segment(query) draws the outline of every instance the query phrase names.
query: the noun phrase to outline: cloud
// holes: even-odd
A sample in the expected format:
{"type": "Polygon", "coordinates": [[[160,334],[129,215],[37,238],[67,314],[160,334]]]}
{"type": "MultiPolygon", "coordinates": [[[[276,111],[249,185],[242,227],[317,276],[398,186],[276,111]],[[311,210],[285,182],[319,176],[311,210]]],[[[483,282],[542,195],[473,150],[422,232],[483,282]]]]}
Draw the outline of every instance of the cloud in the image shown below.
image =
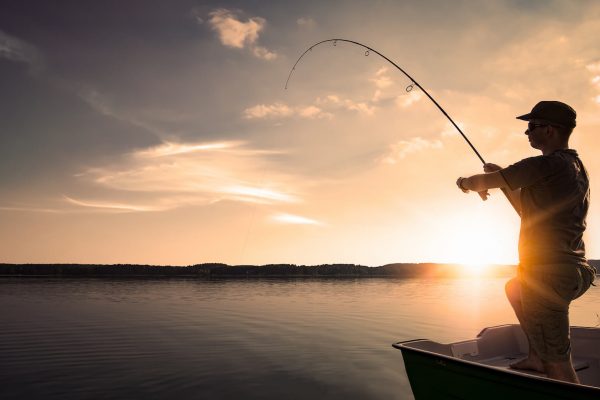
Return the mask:
{"type": "Polygon", "coordinates": [[[596,74],[600,74],[600,61],[595,61],[597,62],[593,62],[586,65],[586,69],[591,72],[596,74]]]}
{"type": "Polygon", "coordinates": [[[230,142],[200,143],[178,143],[166,142],[161,145],[135,151],[126,155],[119,161],[106,166],[91,168],[76,176],[117,195],[130,199],[142,196],[147,200],[141,205],[134,201],[77,200],[72,196],[64,196],[68,203],[82,207],[134,212],[161,211],[185,206],[206,205],[225,200],[266,204],[294,203],[299,201],[294,178],[277,172],[264,156],[283,152],[250,148],[243,142],[230,142]]]}
{"type": "Polygon", "coordinates": [[[71,204],[82,207],[113,211],[122,212],[140,212],[159,211],[163,211],[174,207],[164,206],[163,207],[157,206],[149,206],[129,204],[94,201],[89,201],[77,200],[67,196],[63,196],[66,201],[71,204]]]}
{"type": "Polygon", "coordinates": [[[225,9],[217,9],[209,14],[210,18],[208,21],[212,29],[216,31],[222,44],[229,47],[242,48],[247,44],[253,45],[258,38],[258,34],[263,28],[266,22],[263,18],[257,17],[251,18],[246,22],[241,22],[233,12],[225,9]]]}
{"type": "Polygon", "coordinates": [[[243,113],[245,119],[270,119],[285,118],[295,116],[312,119],[319,118],[333,118],[332,114],[324,111],[319,107],[312,105],[292,108],[285,104],[281,103],[275,103],[270,105],[261,104],[245,109],[243,113]]]}
{"type": "Polygon", "coordinates": [[[87,89],[81,89],[77,92],[81,98],[95,110],[101,114],[107,116],[117,119],[124,119],[115,112],[113,107],[109,103],[106,98],[100,94],[100,93],[93,89],[85,88],[87,89]]]}
{"type": "Polygon", "coordinates": [[[318,107],[314,106],[308,106],[306,107],[300,108],[298,109],[298,113],[301,117],[310,118],[332,118],[333,116],[332,114],[323,112],[323,110],[318,107]]]}
{"type": "Polygon", "coordinates": [[[417,102],[418,102],[423,98],[423,94],[420,92],[416,92],[406,95],[401,95],[397,97],[396,96],[395,102],[396,106],[400,108],[405,108],[409,107],[417,102]]]}
{"type": "Polygon", "coordinates": [[[322,225],[324,224],[316,220],[296,215],[281,213],[283,214],[277,214],[272,216],[271,219],[275,222],[284,224],[307,225],[322,225]]]}
{"type": "Polygon", "coordinates": [[[265,48],[260,46],[254,46],[252,49],[252,53],[258,58],[264,59],[267,60],[272,60],[276,58],[277,58],[277,54],[273,52],[272,52],[265,48]]]}
{"type": "Polygon", "coordinates": [[[35,70],[38,70],[42,68],[42,57],[38,50],[32,45],[24,41],[13,36],[9,35],[2,31],[0,31],[0,57],[15,62],[25,63],[35,70]]]}
{"type": "Polygon", "coordinates": [[[0,211],[8,211],[29,212],[51,213],[61,213],[65,211],[63,210],[46,208],[32,207],[14,207],[0,206],[0,211]]]}
{"type": "MultiPolygon", "coordinates": [[[[600,61],[597,61],[586,65],[586,69],[592,73],[595,74],[592,78],[591,81],[592,86],[597,90],[600,90],[600,61]]],[[[600,104],[600,95],[598,95],[593,98],[593,100],[596,104],[600,104]]]]}
{"type": "Polygon", "coordinates": [[[155,135],[160,136],[166,134],[162,130],[157,128],[150,123],[132,113],[121,110],[116,107],[108,96],[102,94],[96,90],[88,87],[78,87],[76,90],[77,95],[91,107],[95,111],[107,117],[113,118],[144,129],[155,135]]]}
{"type": "Polygon", "coordinates": [[[234,185],[236,186],[223,187],[221,192],[234,195],[236,199],[246,199],[246,201],[263,201],[270,202],[268,201],[279,202],[294,202],[297,200],[294,196],[274,190],[257,187],[234,185]]]}
{"type": "MultiPolygon", "coordinates": [[[[208,23],[212,30],[217,32],[220,42],[225,46],[233,48],[242,49],[248,47],[254,56],[261,59],[270,60],[277,58],[277,54],[261,46],[257,45],[259,34],[266,26],[266,19],[259,17],[251,17],[245,22],[240,19],[239,12],[225,9],[217,9],[209,13],[208,23]]],[[[202,20],[198,19],[201,24],[202,20]]]]}
{"type": "MultiPolygon", "coordinates": [[[[454,125],[452,125],[448,120],[445,125],[443,130],[440,132],[440,136],[443,137],[450,137],[459,136],[460,134],[454,125]]],[[[457,124],[460,129],[464,132],[465,131],[465,127],[464,123],[458,122],[457,124]]]]}
{"type": "Polygon", "coordinates": [[[391,145],[388,153],[382,158],[381,162],[388,164],[395,164],[410,154],[429,149],[440,149],[444,146],[440,140],[427,140],[420,137],[416,137],[409,140],[403,140],[391,145]]]}
{"type": "Polygon", "coordinates": [[[374,77],[370,79],[371,83],[372,81],[378,89],[383,89],[388,87],[392,85],[393,83],[392,79],[387,75],[388,69],[387,67],[381,67],[376,73],[374,77]]]}
{"type": "Polygon", "coordinates": [[[349,111],[357,113],[364,116],[373,116],[381,105],[395,102],[398,107],[405,108],[417,102],[422,98],[422,94],[417,92],[402,96],[390,95],[389,89],[387,95],[383,94],[385,90],[390,88],[395,84],[388,74],[389,67],[383,67],[378,69],[370,80],[373,83],[376,89],[370,100],[357,101],[349,98],[343,98],[336,94],[331,94],[317,98],[313,105],[297,107],[292,107],[280,102],[269,104],[259,104],[245,109],[243,113],[246,119],[286,118],[294,116],[298,116],[304,118],[334,118],[334,111],[349,111]]]}
{"type": "Polygon", "coordinates": [[[197,144],[185,144],[179,143],[165,142],[158,146],[144,150],[137,151],[132,153],[134,157],[145,158],[150,158],[170,156],[205,151],[210,151],[233,148],[241,145],[243,142],[221,142],[197,144]]]}
{"type": "Polygon", "coordinates": [[[329,95],[322,98],[317,99],[316,103],[325,107],[329,107],[334,106],[334,108],[340,108],[344,109],[348,111],[353,111],[367,116],[371,116],[375,114],[376,108],[374,105],[369,102],[361,101],[363,102],[357,102],[350,99],[343,99],[336,95],[329,95]]]}
{"type": "Polygon", "coordinates": [[[296,22],[299,27],[302,27],[308,29],[314,29],[316,26],[316,21],[313,19],[309,17],[300,17],[302,18],[298,18],[296,22]]]}
{"type": "Polygon", "coordinates": [[[357,113],[362,114],[369,116],[374,115],[376,108],[366,102],[355,102],[351,100],[347,99],[343,102],[347,110],[359,112],[357,113]]]}
{"type": "Polygon", "coordinates": [[[355,112],[362,115],[369,116],[375,115],[376,107],[369,102],[357,102],[350,99],[343,99],[336,95],[329,95],[324,97],[316,99],[315,104],[303,106],[291,107],[286,104],[279,102],[271,104],[260,104],[247,108],[242,112],[245,119],[278,119],[294,117],[313,119],[318,119],[325,118],[330,119],[334,118],[333,112],[342,110],[355,112]]]}
{"type": "Polygon", "coordinates": [[[250,119],[275,118],[288,117],[294,114],[294,110],[288,106],[282,103],[276,103],[269,105],[261,104],[245,109],[243,113],[245,118],[250,119]]]}

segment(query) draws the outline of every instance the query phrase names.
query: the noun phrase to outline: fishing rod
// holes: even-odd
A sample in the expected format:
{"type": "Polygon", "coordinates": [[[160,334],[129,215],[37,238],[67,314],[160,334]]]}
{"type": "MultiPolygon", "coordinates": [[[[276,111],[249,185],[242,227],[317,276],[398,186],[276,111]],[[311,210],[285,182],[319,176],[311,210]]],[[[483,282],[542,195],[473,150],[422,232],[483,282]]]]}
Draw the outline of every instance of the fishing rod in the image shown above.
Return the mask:
{"type": "MultiPolygon", "coordinates": [[[[460,128],[448,114],[432,96],[411,76],[403,69],[393,61],[378,51],[364,44],[351,40],[336,38],[338,39],[328,39],[315,43],[302,53],[295,63],[290,72],[286,81],[285,87],[286,91],[291,77],[301,59],[314,48],[324,43],[333,42],[334,47],[339,42],[344,42],[360,46],[365,49],[365,56],[368,56],[372,52],[378,55],[394,66],[408,78],[412,83],[406,87],[406,91],[409,92],[416,86],[424,93],[447,118],[460,134],[483,164],[486,164],[485,160],[460,128]]],[[[511,199],[506,189],[504,188],[500,188],[506,197],[517,213],[518,213],[518,209],[511,199]]],[[[481,193],[480,195],[484,201],[486,197],[481,193]]]]}

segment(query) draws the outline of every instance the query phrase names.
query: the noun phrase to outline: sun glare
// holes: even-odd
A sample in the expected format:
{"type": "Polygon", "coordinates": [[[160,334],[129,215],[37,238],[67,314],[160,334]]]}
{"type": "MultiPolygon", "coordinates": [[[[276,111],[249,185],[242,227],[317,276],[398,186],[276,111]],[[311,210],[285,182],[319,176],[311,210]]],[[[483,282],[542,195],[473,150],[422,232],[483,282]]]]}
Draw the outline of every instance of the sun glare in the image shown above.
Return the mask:
{"type": "Polygon", "coordinates": [[[481,275],[492,269],[493,264],[516,264],[516,245],[518,238],[518,224],[502,215],[494,215],[487,210],[481,211],[474,208],[470,217],[466,219],[462,213],[446,216],[443,221],[437,221],[442,228],[438,233],[444,237],[437,240],[437,250],[442,262],[449,262],[458,264],[462,266],[461,271],[468,275],[481,275]]]}
{"type": "Polygon", "coordinates": [[[466,263],[464,264],[460,264],[460,274],[466,276],[481,276],[485,275],[490,272],[492,268],[492,264],[472,263],[466,263]]]}

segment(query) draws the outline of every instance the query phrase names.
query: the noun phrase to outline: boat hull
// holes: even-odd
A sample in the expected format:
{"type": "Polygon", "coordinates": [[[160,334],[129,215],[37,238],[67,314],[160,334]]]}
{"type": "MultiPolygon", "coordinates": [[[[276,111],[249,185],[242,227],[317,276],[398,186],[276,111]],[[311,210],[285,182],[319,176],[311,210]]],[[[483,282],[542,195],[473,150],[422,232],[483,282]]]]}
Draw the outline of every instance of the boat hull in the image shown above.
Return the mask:
{"type": "Polygon", "coordinates": [[[400,342],[393,345],[402,352],[407,374],[416,400],[437,399],[497,399],[524,398],[529,400],[544,399],[600,399],[600,329],[585,327],[571,327],[572,362],[582,384],[569,383],[547,378],[544,374],[534,371],[523,371],[510,368],[510,364],[527,356],[529,349],[527,338],[519,325],[511,324],[484,328],[475,339],[445,344],[423,339],[400,342]]]}
{"type": "Polygon", "coordinates": [[[600,390],[589,386],[567,384],[557,381],[529,376],[491,367],[484,367],[452,358],[403,347],[398,347],[402,352],[407,374],[416,400],[437,399],[500,399],[504,400],[517,399],[537,400],[560,399],[596,399],[600,399],[600,390]]]}

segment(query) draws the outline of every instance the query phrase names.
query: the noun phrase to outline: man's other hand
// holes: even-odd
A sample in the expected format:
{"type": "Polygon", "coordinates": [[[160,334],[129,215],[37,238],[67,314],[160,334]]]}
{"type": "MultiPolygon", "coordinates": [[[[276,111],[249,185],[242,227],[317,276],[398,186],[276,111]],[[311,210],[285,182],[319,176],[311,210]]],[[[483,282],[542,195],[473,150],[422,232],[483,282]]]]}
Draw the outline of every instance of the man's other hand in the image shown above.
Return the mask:
{"type": "Polygon", "coordinates": [[[485,163],[483,167],[484,167],[484,172],[487,173],[495,172],[500,170],[503,169],[502,167],[492,163],[485,163]]]}

